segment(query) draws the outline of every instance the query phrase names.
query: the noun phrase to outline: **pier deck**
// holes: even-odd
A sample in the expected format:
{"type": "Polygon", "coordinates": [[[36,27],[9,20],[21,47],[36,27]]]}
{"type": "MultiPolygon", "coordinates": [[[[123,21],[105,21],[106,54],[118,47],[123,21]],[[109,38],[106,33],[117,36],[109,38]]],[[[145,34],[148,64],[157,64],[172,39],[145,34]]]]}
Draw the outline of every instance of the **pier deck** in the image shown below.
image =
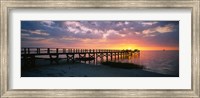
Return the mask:
{"type": "Polygon", "coordinates": [[[136,54],[138,55],[140,54],[140,50],[137,49],[133,50],[121,50],[103,49],[75,49],[57,48],[22,48],[21,53],[21,57],[23,61],[23,65],[27,65],[34,66],[35,64],[36,59],[46,59],[50,60],[51,63],[56,62],[58,64],[60,59],[66,59],[68,63],[69,62],[75,62],[76,59],[77,61],[77,58],[75,58],[75,55],[79,56],[78,57],[78,60],[84,59],[85,60],[89,59],[94,58],[94,60],[98,58],[101,58],[106,57],[106,61],[110,57],[112,61],[112,58],[117,58],[125,56],[131,56],[136,54]],[[48,57],[49,58],[39,58],[36,56],[41,56],[44,55],[48,57]],[[60,58],[59,55],[66,55],[66,57],[64,58],[60,58]]]}

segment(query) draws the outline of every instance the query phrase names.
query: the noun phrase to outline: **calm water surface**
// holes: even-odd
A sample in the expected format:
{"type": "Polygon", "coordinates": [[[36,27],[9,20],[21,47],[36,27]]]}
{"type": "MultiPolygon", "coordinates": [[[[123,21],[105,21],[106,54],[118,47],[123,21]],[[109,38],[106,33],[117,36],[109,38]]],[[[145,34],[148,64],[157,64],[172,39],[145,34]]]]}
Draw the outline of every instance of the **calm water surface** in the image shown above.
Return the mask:
{"type": "MultiPolygon", "coordinates": [[[[139,64],[145,66],[145,70],[151,71],[154,72],[166,74],[178,76],[179,74],[179,51],[140,51],[140,56],[132,56],[122,58],[120,57],[115,58],[113,57],[112,61],[119,62],[125,62],[139,64]]],[[[96,61],[91,61],[83,62],[81,63],[93,64],[97,65],[101,65],[102,60],[103,61],[106,61],[106,57],[102,58],[104,59],[99,58],[98,57],[96,61]]],[[[65,58],[66,58],[66,55],[61,55],[58,57],[65,58]]],[[[111,59],[109,56],[108,61],[111,61],[111,59]]],[[[78,55],[75,55],[75,57],[78,57],[78,55]]]]}
{"type": "MultiPolygon", "coordinates": [[[[168,74],[178,76],[179,74],[179,51],[140,51],[140,56],[124,57],[126,58],[120,59],[114,59],[111,61],[114,61],[119,62],[117,61],[123,62],[139,64],[145,66],[145,70],[146,70],[159,73],[168,74]]],[[[99,59],[98,57],[96,64],[99,65],[101,61],[100,57],[99,59]]],[[[111,59],[109,57],[109,60],[111,60],[111,59]]],[[[105,62],[105,57],[104,60],[105,62]]]]}
{"type": "Polygon", "coordinates": [[[132,58],[128,60],[125,61],[130,62],[131,62],[143,65],[145,66],[146,70],[149,70],[155,72],[167,74],[174,75],[178,76],[179,74],[179,51],[141,51],[140,56],[139,58],[132,58]]]}

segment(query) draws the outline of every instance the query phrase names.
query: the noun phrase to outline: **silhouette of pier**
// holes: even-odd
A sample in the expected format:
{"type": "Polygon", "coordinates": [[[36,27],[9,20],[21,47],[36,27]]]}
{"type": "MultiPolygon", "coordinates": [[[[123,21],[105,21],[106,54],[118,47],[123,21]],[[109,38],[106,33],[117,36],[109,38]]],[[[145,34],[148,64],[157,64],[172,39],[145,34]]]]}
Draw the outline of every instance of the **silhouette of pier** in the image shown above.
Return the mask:
{"type": "Polygon", "coordinates": [[[109,57],[112,61],[112,59],[121,58],[127,56],[140,55],[140,50],[137,49],[133,50],[122,50],[104,49],[75,49],[57,48],[22,48],[21,51],[21,56],[24,65],[35,65],[36,59],[45,59],[50,60],[51,64],[54,62],[58,64],[61,59],[66,59],[67,64],[68,62],[83,61],[88,61],[95,60],[99,58],[104,59],[105,57],[107,62],[109,57]],[[63,58],[60,57],[60,55],[65,55],[65,57],[63,58]],[[37,57],[39,56],[46,56],[45,58],[37,57]]]}

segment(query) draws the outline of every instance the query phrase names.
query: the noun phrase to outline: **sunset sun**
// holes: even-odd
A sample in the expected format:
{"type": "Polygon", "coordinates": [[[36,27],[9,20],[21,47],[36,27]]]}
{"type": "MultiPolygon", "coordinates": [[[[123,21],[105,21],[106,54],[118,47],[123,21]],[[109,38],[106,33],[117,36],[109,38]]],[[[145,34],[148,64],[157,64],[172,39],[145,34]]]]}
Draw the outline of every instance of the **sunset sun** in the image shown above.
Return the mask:
{"type": "Polygon", "coordinates": [[[133,48],[129,47],[128,46],[128,50],[131,50],[133,48]]]}

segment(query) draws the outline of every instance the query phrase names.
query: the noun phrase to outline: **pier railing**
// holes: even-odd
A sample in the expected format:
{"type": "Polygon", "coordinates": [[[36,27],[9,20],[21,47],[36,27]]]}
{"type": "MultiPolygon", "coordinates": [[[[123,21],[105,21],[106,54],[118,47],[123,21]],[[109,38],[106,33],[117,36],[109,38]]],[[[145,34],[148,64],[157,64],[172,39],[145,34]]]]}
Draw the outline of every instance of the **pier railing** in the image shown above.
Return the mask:
{"type": "Polygon", "coordinates": [[[58,48],[22,48],[21,50],[21,54],[49,54],[56,53],[60,54],[73,53],[99,53],[114,52],[136,52],[140,51],[136,49],[137,50],[121,50],[105,49],[74,49],[58,48]]]}
{"type": "Polygon", "coordinates": [[[103,49],[75,49],[57,48],[22,48],[21,51],[21,57],[24,63],[24,65],[35,65],[36,58],[37,59],[46,59],[50,60],[51,63],[56,62],[58,64],[60,59],[63,59],[58,56],[61,55],[66,55],[64,59],[66,59],[68,63],[70,61],[75,62],[75,60],[94,60],[98,58],[102,58],[105,57],[107,61],[110,57],[112,61],[113,58],[117,59],[116,58],[127,56],[132,56],[134,54],[138,54],[141,52],[137,49],[133,50],[121,50],[103,49]],[[47,58],[39,58],[36,56],[41,56],[39,55],[45,55],[49,57],[47,58]],[[77,55],[78,58],[74,58],[77,57],[74,55],[77,55]]]}

